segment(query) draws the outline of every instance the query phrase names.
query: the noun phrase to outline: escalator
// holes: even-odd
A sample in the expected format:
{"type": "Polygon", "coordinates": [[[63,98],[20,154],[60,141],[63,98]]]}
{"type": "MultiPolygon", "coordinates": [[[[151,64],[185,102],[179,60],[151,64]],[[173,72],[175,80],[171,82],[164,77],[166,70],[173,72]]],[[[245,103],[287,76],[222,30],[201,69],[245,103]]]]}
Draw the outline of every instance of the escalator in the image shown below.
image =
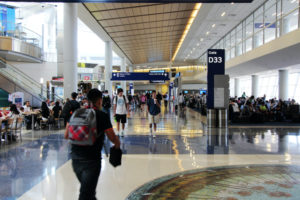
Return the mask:
{"type": "MultiPolygon", "coordinates": [[[[19,92],[23,92],[24,94],[24,100],[27,101],[27,100],[31,102],[32,106],[36,107],[40,107],[42,101],[46,100],[48,96],[51,96],[47,90],[47,88],[34,80],[12,65],[7,63],[3,58],[0,58],[0,87],[4,89],[6,92],[10,93],[19,92]]],[[[54,101],[58,100],[62,101],[63,99],[56,95],[51,95],[54,97],[54,101]]]]}

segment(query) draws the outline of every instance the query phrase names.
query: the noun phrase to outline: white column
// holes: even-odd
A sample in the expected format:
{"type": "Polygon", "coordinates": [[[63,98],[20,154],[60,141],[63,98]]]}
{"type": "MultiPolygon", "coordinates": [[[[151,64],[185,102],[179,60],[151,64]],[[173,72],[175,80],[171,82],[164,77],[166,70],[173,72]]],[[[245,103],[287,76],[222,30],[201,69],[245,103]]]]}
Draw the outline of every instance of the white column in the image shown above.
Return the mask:
{"type": "Polygon", "coordinates": [[[77,83],[78,85],[77,78],[78,74],[77,73],[77,11],[77,4],[75,3],[65,3],[64,6],[64,36],[63,49],[64,71],[63,69],[64,75],[64,98],[69,98],[72,92],[77,92],[77,83]]]}
{"type": "Polygon", "coordinates": [[[287,100],[288,100],[288,70],[279,70],[279,76],[278,76],[279,78],[278,83],[279,89],[278,93],[279,99],[284,100],[282,101],[287,100]]]}
{"type": "MultiPolygon", "coordinates": [[[[126,72],[126,59],[127,58],[123,57],[121,59],[121,72],[126,72]]],[[[127,95],[126,89],[127,91],[126,86],[126,81],[121,81],[121,87],[123,90],[125,95],[127,95]]]]}
{"type": "Polygon", "coordinates": [[[112,48],[111,41],[106,41],[105,44],[105,90],[107,90],[111,98],[112,96],[112,81],[109,79],[111,79],[112,67],[112,48]]]}
{"type": "Polygon", "coordinates": [[[64,4],[59,4],[58,3],[56,12],[57,24],[57,33],[56,40],[57,58],[57,76],[63,76],[64,72],[63,68],[64,64],[63,52],[64,38],[64,4]]]}
{"type": "Polygon", "coordinates": [[[251,92],[254,97],[257,98],[258,96],[259,83],[259,79],[258,75],[253,75],[251,76],[252,88],[252,92],[251,92]]]}
{"type": "Polygon", "coordinates": [[[239,97],[240,95],[240,80],[238,78],[234,78],[234,96],[235,96],[239,97]]]}

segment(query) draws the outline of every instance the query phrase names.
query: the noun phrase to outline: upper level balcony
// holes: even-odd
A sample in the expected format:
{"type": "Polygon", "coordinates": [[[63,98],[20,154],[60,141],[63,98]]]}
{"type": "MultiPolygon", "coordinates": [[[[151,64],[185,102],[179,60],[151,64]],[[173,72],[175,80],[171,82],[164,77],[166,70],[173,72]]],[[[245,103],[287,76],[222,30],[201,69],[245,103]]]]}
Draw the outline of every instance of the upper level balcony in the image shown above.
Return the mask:
{"type": "Polygon", "coordinates": [[[13,26],[14,28],[9,29],[0,26],[0,56],[6,60],[10,61],[27,62],[42,62],[43,51],[42,48],[42,37],[38,34],[24,27],[19,25],[17,26],[13,26]]]}

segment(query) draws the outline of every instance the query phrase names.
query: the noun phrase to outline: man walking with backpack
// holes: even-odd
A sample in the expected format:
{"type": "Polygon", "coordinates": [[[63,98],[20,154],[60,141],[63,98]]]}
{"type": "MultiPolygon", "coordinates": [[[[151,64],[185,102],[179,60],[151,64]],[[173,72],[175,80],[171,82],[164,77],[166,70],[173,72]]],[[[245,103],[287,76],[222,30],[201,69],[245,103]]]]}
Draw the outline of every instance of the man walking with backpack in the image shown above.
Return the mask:
{"type": "Polygon", "coordinates": [[[117,95],[114,100],[114,116],[117,122],[117,135],[120,135],[123,137],[124,135],[125,123],[126,125],[127,119],[127,112],[129,112],[129,109],[128,100],[123,94],[123,89],[121,88],[120,87],[117,91],[117,95]],[[122,124],[122,130],[121,135],[120,133],[120,121],[122,124]]]}
{"type": "Polygon", "coordinates": [[[79,102],[76,101],[77,95],[76,91],[71,94],[72,100],[68,101],[63,108],[62,113],[62,115],[64,119],[65,125],[66,125],[68,121],[69,123],[69,120],[76,109],[80,108],[80,106],[79,102]]]}
{"type": "Polygon", "coordinates": [[[111,99],[109,95],[107,90],[105,90],[103,95],[103,99],[102,104],[103,112],[107,113],[110,119],[111,100],[111,99]]]}
{"type": "Polygon", "coordinates": [[[147,106],[148,104],[148,113],[150,133],[150,136],[156,137],[156,133],[157,123],[159,123],[160,119],[160,115],[159,115],[161,111],[160,106],[161,108],[161,103],[159,99],[157,99],[156,95],[156,91],[153,91],[152,94],[152,98],[148,99],[147,106]],[[152,131],[152,123],[154,127],[153,128],[154,131],[152,131]]]}
{"type": "Polygon", "coordinates": [[[79,109],[74,113],[66,127],[65,138],[70,140],[71,146],[71,156],[73,169],[80,183],[80,191],[79,200],[96,200],[96,188],[101,169],[101,151],[104,141],[104,133],[114,145],[114,148],[119,149],[120,147],[120,142],[113,129],[109,118],[104,112],[100,111],[102,102],[102,93],[97,89],[91,89],[87,95],[90,106],[88,109],[79,109]]]}

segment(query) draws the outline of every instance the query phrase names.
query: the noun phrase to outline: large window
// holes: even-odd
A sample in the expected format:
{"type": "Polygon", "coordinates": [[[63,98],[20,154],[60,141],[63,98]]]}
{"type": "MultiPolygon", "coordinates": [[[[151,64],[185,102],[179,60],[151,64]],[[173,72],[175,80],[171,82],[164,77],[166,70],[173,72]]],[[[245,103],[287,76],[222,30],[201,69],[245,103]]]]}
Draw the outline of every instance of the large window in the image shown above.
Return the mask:
{"type": "Polygon", "coordinates": [[[253,27],[253,15],[250,15],[246,20],[246,25],[245,32],[246,40],[245,44],[246,50],[245,48],[246,52],[247,52],[251,50],[252,50],[253,46],[252,45],[253,41],[252,43],[253,27]]]}
{"type": "Polygon", "coordinates": [[[266,95],[266,98],[269,99],[274,98],[274,97],[278,98],[278,74],[277,74],[273,73],[275,74],[261,75],[260,78],[258,95],[262,97],[262,96],[266,95]]]}
{"type": "Polygon", "coordinates": [[[270,41],[275,39],[276,29],[276,14],[277,16],[276,9],[276,1],[267,1],[265,5],[265,8],[264,21],[266,29],[265,27],[264,31],[264,42],[266,43],[270,41]]]}
{"type": "Polygon", "coordinates": [[[299,104],[300,100],[300,72],[296,73],[291,73],[289,76],[289,96],[291,99],[295,99],[299,104]]]}
{"type": "Polygon", "coordinates": [[[263,30],[264,26],[263,11],[263,7],[260,7],[259,9],[254,12],[254,48],[255,48],[262,45],[263,43],[263,30]]]}
{"type": "Polygon", "coordinates": [[[299,7],[299,1],[297,0],[282,0],[282,15],[284,16],[282,20],[283,26],[282,24],[283,34],[284,34],[288,33],[294,30],[298,29],[299,9],[297,9],[296,8],[299,7]],[[296,10],[292,12],[294,9],[296,10]]]}

